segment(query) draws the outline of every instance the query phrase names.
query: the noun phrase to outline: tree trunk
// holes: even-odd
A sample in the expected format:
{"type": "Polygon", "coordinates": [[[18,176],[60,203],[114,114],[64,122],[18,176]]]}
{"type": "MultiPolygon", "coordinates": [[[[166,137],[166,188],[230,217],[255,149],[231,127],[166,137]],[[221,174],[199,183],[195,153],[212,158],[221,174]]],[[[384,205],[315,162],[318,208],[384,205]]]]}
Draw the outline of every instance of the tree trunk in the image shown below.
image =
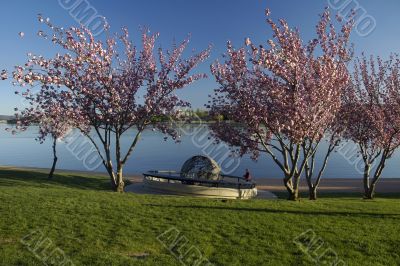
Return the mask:
{"type": "Polygon", "coordinates": [[[122,166],[120,167],[118,167],[117,174],[117,184],[116,191],[119,192],[124,192],[124,184],[122,170],[122,166]]]}
{"type": "Polygon", "coordinates": [[[292,179],[290,177],[286,176],[285,177],[283,180],[285,186],[287,190],[289,195],[288,199],[290,200],[293,193],[294,192],[292,184],[292,179]]]}
{"type": "Polygon", "coordinates": [[[288,199],[294,201],[300,200],[299,199],[298,190],[293,190],[291,194],[290,194],[288,199]]]}
{"type": "Polygon", "coordinates": [[[389,151],[385,150],[381,156],[381,158],[373,176],[372,180],[370,182],[370,165],[368,164],[365,165],[364,176],[364,199],[373,199],[374,197],[376,185],[379,180],[383,170],[385,166],[385,163],[389,155],[389,151]]]}
{"type": "Polygon", "coordinates": [[[306,171],[306,179],[308,187],[309,195],[309,199],[312,200],[317,200],[317,190],[319,183],[318,179],[315,185],[312,181],[312,176],[309,175],[309,172],[306,171]]]}
{"type": "Polygon", "coordinates": [[[332,144],[333,137],[332,137],[330,146],[329,146],[323,162],[321,167],[316,178],[315,177],[315,182],[313,182],[314,169],[315,165],[315,153],[311,156],[310,161],[311,159],[311,165],[309,165],[308,160],[306,161],[305,170],[305,175],[307,183],[309,190],[309,199],[312,200],[317,200],[317,190],[319,186],[321,179],[322,176],[327,165],[329,157],[331,153],[336,145],[336,141],[332,144]]]}
{"type": "Polygon", "coordinates": [[[110,183],[113,190],[117,192],[124,192],[123,168],[126,162],[140,138],[141,134],[145,127],[146,122],[145,120],[139,128],[138,126],[138,132],[124,157],[121,156],[121,151],[120,138],[123,133],[123,131],[120,125],[115,125],[114,132],[110,126],[108,126],[104,129],[105,131],[104,135],[100,132],[99,127],[94,126],[97,134],[103,145],[105,156],[105,158],[102,154],[102,152],[96,142],[89,134],[84,133],[89,139],[96,149],[99,155],[100,156],[110,178],[110,183]],[[113,132],[115,133],[115,156],[117,169],[114,171],[113,161],[112,159],[110,147],[111,139],[111,133],[113,132]]]}
{"type": "Polygon", "coordinates": [[[52,179],[53,177],[54,172],[56,167],[57,160],[58,160],[56,152],[56,145],[57,139],[55,138],[53,138],[53,146],[52,144],[53,152],[53,162],[52,167],[48,176],[48,179],[52,179]]]}
{"type": "Polygon", "coordinates": [[[117,171],[115,174],[114,169],[114,168],[111,162],[107,162],[106,168],[110,178],[110,183],[113,191],[114,190],[116,192],[123,192],[124,186],[124,184],[122,174],[122,167],[117,165],[117,171]]]}
{"type": "Polygon", "coordinates": [[[365,191],[364,199],[372,199],[374,198],[375,190],[375,184],[371,184],[368,190],[369,191],[365,191]]]}
{"type": "Polygon", "coordinates": [[[309,199],[312,200],[317,200],[317,187],[315,186],[309,186],[309,199]]]}
{"type": "Polygon", "coordinates": [[[286,176],[284,179],[284,184],[289,194],[288,196],[288,200],[291,200],[295,201],[299,199],[299,177],[292,177],[286,176]]]}
{"type": "Polygon", "coordinates": [[[365,163],[364,170],[363,178],[364,188],[364,198],[368,199],[368,195],[370,194],[370,182],[369,178],[370,174],[370,165],[367,163],[365,163]]]}
{"type": "Polygon", "coordinates": [[[294,178],[294,183],[293,187],[294,191],[293,195],[291,195],[291,200],[295,200],[295,201],[299,200],[299,188],[300,180],[300,176],[299,174],[295,174],[293,178],[294,178]]]}
{"type": "Polygon", "coordinates": [[[116,186],[117,184],[116,191],[119,192],[124,192],[124,187],[123,174],[122,169],[123,171],[123,164],[121,160],[121,154],[120,137],[120,133],[118,132],[116,132],[116,153],[117,169],[116,186]]]}
{"type": "MultiPolygon", "coordinates": [[[[367,199],[373,199],[374,197],[375,192],[376,184],[380,178],[380,177],[385,166],[385,162],[387,158],[387,152],[385,151],[382,156],[380,162],[375,171],[372,181],[369,184],[369,178],[366,181],[364,178],[364,185],[365,189],[364,198],[367,199]],[[368,183],[367,185],[366,187],[366,182],[368,183]]],[[[369,173],[368,172],[368,177],[369,177],[369,173]]]]}
{"type": "Polygon", "coordinates": [[[106,155],[107,160],[104,164],[108,173],[110,178],[110,182],[111,186],[114,191],[117,191],[118,184],[117,182],[117,178],[115,174],[114,169],[111,158],[111,153],[108,145],[104,145],[104,147],[106,155]]]}
{"type": "Polygon", "coordinates": [[[116,179],[117,181],[117,179],[115,175],[114,170],[111,159],[110,158],[108,154],[109,152],[107,149],[106,152],[108,158],[104,165],[110,178],[110,183],[113,190],[116,191],[117,185],[116,179]]]}

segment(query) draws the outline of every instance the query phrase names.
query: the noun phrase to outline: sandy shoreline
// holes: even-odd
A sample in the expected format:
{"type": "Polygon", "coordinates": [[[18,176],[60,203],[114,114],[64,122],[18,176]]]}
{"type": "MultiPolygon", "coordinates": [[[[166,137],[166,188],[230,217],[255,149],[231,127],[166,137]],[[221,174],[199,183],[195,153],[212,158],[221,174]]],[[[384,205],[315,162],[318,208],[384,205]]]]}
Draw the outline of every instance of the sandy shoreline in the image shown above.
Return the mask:
{"type": "MultiPolygon", "coordinates": [[[[320,192],[361,192],[363,191],[363,182],[361,178],[322,178],[319,189],[320,192]]],[[[261,190],[268,190],[272,192],[286,192],[282,179],[278,178],[256,178],[257,188],[261,190]]],[[[400,193],[400,178],[383,178],[377,183],[376,192],[381,193],[400,193]]],[[[106,173],[98,172],[90,172],[74,170],[65,170],[61,169],[56,171],[56,173],[78,174],[104,176],[108,176],[106,173]]],[[[45,172],[50,170],[45,168],[23,167],[4,166],[0,166],[0,170],[27,170],[45,172]]],[[[139,173],[134,175],[126,175],[125,178],[132,182],[137,183],[142,182],[142,177],[139,173]]],[[[300,186],[300,191],[307,191],[308,189],[305,179],[302,179],[300,186]]]]}
{"type": "MultiPolygon", "coordinates": [[[[352,178],[329,178],[321,180],[319,188],[319,192],[336,192],[341,193],[345,192],[348,193],[363,192],[363,183],[362,179],[352,178]]],[[[278,178],[256,178],[257,188],[260,190],[267,190],[273,192],[286,192],[286,189],[283,184],[283,180],[278,178]]],[[[400,178],[383,178],[378,181],[376,192],[381,193],[400,193],[400,178]]],[[[138,183],[142,182],[142,177],[138,176],[133,176],[126,178],[133,182],[138,183]]],[[[305,180],[301,180],[300,187],[300,191],[308,191],[307,184],[305,180]]]]}
{"type": "MultiPolygon", "coordinates": [[[[363,180],[360,178],[327,178],[325,179],[321,179],[319,190],[321,192],[363,192],[363,180]]],[[[376,192],[381,193],[400,193],[400,178],[383,178],[378,181],[376,188],[376,192]]],[[[277,192],[286,191],[282,179],[257,179],[258,188],[264,190],[268,190],[272,192],[277,192]]],[[[306,180],[302,180],[300,184],[300,191],[308,191],[306,180]]]]}

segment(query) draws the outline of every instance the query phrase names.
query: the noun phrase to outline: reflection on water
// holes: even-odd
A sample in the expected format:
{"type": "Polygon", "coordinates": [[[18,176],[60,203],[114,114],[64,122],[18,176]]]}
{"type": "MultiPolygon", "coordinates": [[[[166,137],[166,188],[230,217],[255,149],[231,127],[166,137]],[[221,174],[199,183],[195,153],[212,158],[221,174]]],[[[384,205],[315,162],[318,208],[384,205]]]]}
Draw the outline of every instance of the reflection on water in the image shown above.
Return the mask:
{"type": "MultiPolygon", "coordinates": [[[[206,125],[187,125],[181,128],[181,142],[177,143],[170,139],[163,141],[164,136],[158,132],[150,131],[145,131],[141,139],[125,167],[125,174],[139,174],[146,171],[155,169],[164,170],[179,170],[185,160],[194,155],[203,154],[211,156],[219,163],[226,174],[238,175],[242,176],[248,167],[254,177],[280,178],[281,174],[279,170],[267,155],[262,155],[257,162],[252,161],[248,155],[240,158],[230,156],[227,146],[223,143],[215,145],[211,139],[206,125]]],[[[0,164],[30,167],[50,167],[52,159],[50,141],[40,144],[35,139],[38,128],[32,127],[25,132],[13,135],[4,130],[8,125],[0,124],[0,164]]],[[[64,141],[60,141],[58,145],[58,169],[105,171],[88,141],[77,132],[73,130],[64,141]]],[[[352,150],[354,145],[349,143],[341,150],[332,155],[325,173],[324,177],[335,177],[344,178],[361,177],[359,170],[361,165],[360,158],[356,156],[352,150]]],[[[383,177],[400,177],[398,171],[399,155],[397,152],[388,163],[383,173],[383,177]]],[[[122,147],[126,150],[135,135],[135,131],[131,130],[122,139],[122,147]]]]}

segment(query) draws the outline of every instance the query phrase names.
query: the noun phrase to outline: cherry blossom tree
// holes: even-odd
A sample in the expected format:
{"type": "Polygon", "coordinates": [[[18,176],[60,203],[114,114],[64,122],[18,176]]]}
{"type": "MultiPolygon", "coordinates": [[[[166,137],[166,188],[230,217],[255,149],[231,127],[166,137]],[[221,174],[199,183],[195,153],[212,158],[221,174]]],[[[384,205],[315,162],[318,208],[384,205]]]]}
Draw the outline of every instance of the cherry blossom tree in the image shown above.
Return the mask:
{"type": "Polygon", "coordinates": [[[391,55],[390,59],[385,61],[378,57],[375,58],[371,56],[368,60],[363,54],[362,58],[356,61],[352,84],[346,94],[345,100],[346,104],[343,105],[342,118],[346,123],[345,137],[350,140],[356,143],[364,163],[364,172],[363,176],[364,188],[364,197],[371,200],[374,196],[376,185],[380,178],[386,162],[393,154],[400,144],[400,58],[396,55],[391,55]]]}
{"type": "Polygon", "coordinates": [[[121,34],[111,35],[106,23],[106,40],[95,40],[90,30],[84,27],[64,29],[55,26],[40,16],[38,20],[48,26],[50,33],[39,31],[37,35],[50,40],[65,52],[48,59],[41,56],[29,55],[29,61],[23,66],[17,66],[13,74],[16,83],[22,86],[31,85],[23,92],[31,95],[32,91],[30,87],[38,85],[41,91],[38,101],[42,104],[57,96],[64,109],[71,113],[78,129],[88,138],[96,149],[110,177],[112,187],[117,191],[122,192],[124,187],[123,174],[123,169],[145,129],[151,127],[176,139],[178,133],[166,123],[151,124],[152,118],[165,116],[173,118],[179,114],[179,108],[186,107],[190,104],[176,96],[176,91],[185,87],[195,81],[205,77],[205,74],[191,74],[192,70],[209,56],[210,48],[188,58],[183,58],[183,53],[190,40],[185,40],[179,45],[174,44],[171,51],[160,49],[155,52],[155,43],[159,34],[150,34],[144,29],[142,33],[141,49],[137,48],[129,39],[128,29],[123,28],[121,34]],[[121,137],[130,130],[134,130],[134,135],[128,147],[121,147],[121,137]]]}
{"type": "MultiPolygon", "coordinates": [[[[212,125],[212,132],[217,139],[227,142],[240,154],[250,153],[255,160],[262,153],[269,155],[282,171],[284,184],[292,200],[297,200],[300,178],[306,166],[310,167],[312,156],[316,153],[320,141],[326,136],[341,106],[341,95],[349,80],[346,62],[351,58],[351,51],[348,42],[353,22],[341,23],[341,30],[336,32],[328,8],[321,15],[316,28],[316,38],[305,44],[301,38],[298,30],[290,28],[285,20],[281,19],[277,25],[270,17],[267,21],[273,31],[273,39],[268,41],[268,48],[253,45],[248,37],[244,40],[247,48],[235,49],[229,41],[224,63],[217,62],[210,68],[220,86],[210,101],[211,114],[227,117],[230,121],[221,121],[212,125]]],[[[270,16],[269,9],[265,15],[270,16]]]]}
{"type": "MultiPolygon", "coordinates": [[[[49,136],[52,142],[53,162],[48,178],[52,180],[58,159],[57,154],[57,141],[67,134],[70,129],[74,127],[74,121],[68,115],[63,108],[57,101],[50,104],[46,104],[42,106],[39,104],[34,107],[27,108],[16,114],[17,120],[17,125],[16,129],[20,131],[25,131],[29,126],[36,125],[38,126],[38,137],[35,139],[41,143],[43,143],[49,136]],[[46,107],[46,109],[41,109],[42,107],[46,107]]],[[[27,97],[27,100],[34,100],[39,96],[34,98],[27,97]]]]}

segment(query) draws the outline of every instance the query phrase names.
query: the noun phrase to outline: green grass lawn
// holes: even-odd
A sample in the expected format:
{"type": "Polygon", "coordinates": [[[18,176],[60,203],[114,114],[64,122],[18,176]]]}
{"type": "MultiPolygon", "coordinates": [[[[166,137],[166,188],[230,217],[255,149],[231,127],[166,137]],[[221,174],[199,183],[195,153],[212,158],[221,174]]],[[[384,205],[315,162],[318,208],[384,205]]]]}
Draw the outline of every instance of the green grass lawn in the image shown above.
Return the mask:
{"type": "MultiPolygon", "coordinates": [[[[316,202],[307,201],[291,202],[284,200],[272,200],[226,201],[183,197],[139,195],[129,193],[119,194],[109,191],[108,180],[103,177],[92,177],[79,174],[58,174],[53,181],[48,181],[44,173],[29,171],[6,170],[2,169],[0,173],[0,265],[44,265],[43,259],[50,265],[56,254],[70,259],[74,265],[194,265],[189,263],[183,264],[174,256],[189,250],[190,254],[201,255],[206,266],[206,259],[214,265],[316,265],[314,258],[326,251],[333,252],[348,265],[400,265],[400,200],[395,197],[382,195],[377,200],[367,201],[360,199],[359,195],[323,196],[316,202]],[[303,246],[296,245],[294,241],[306,230],[322,243],[321,249],[303,253],[307,240],[302,236],[303,246]],[[180,239],[171,252],[161,243],[173,243],[174,232],[179,232],[180,239]],[[167,239],[167,235],[159,236],[166,231],[171,233],[172,238],[167,239]]],[[[183,259],[189,259],[187,254],[183,259]]]]}

